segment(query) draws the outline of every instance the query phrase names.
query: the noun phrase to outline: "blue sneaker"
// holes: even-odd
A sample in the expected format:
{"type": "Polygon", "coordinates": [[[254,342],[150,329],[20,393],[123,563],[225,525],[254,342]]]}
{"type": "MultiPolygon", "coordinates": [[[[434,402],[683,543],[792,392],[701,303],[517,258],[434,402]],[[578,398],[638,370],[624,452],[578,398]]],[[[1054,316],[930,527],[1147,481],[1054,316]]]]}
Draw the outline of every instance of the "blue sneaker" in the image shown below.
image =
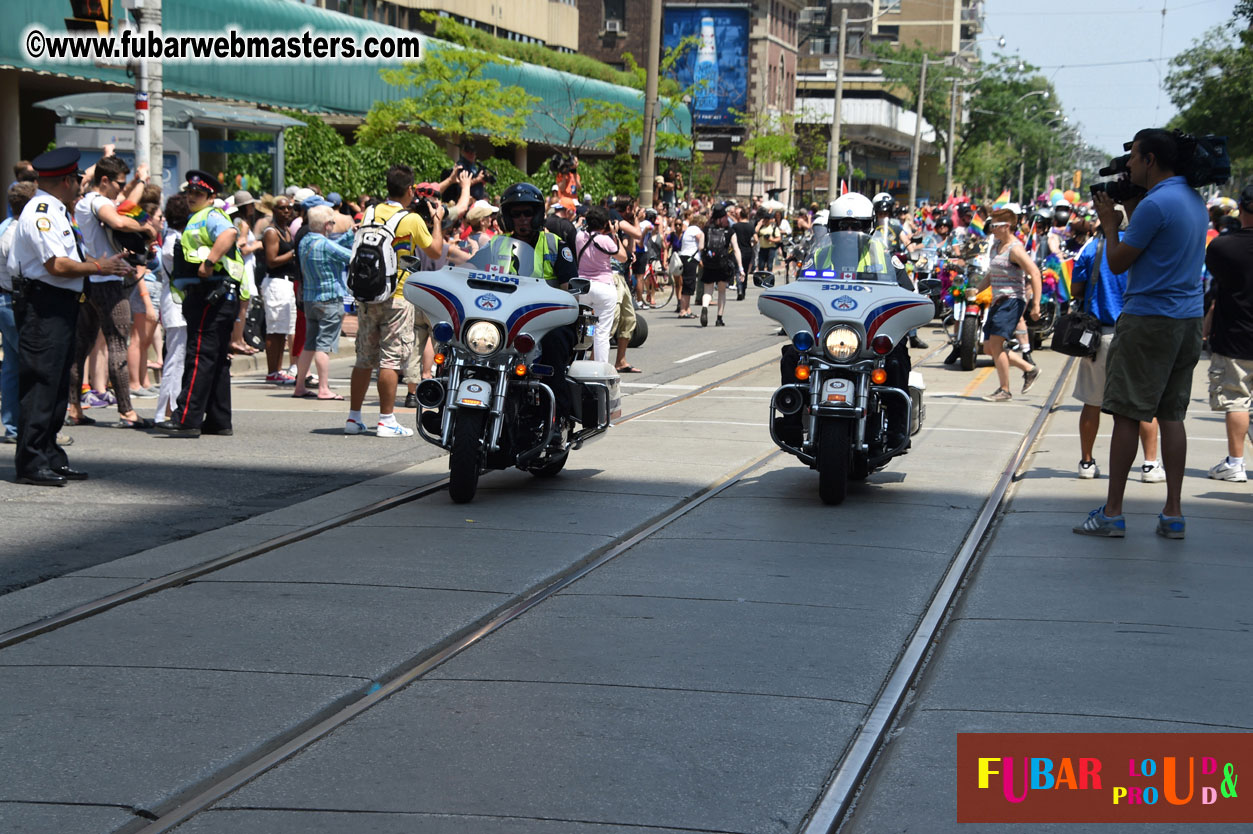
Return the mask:
{"type": "Polygon", "coordinates": [[[1109,517],[1104,514],[1105,505],[1090,512],[1086,521],[1082,524],[1073,528],[1073,532],[1077,534],[1104,537],[1125,537],[1125,517],[1121,515],[1114,517],[1109,517]]]}
{"type": "Polygon", "coordinates": [[[1156,530],[1157,535],[1170,539],[1185,539],[1185,517],[1171,517],[1159,514],[1156,530]]]}

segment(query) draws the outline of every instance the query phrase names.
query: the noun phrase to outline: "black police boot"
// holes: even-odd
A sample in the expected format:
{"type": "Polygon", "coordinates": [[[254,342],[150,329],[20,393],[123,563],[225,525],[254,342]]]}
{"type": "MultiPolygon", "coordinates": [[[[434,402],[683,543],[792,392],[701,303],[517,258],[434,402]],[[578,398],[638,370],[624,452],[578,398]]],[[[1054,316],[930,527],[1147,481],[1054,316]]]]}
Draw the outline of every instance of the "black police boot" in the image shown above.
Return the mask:
{"type": "Polygon", "coordinates": [[[925,349],[929,347],[928,343],[922,340],[916,335],[911,335],[909,338],[909,347],[917,349],[925,349]]]}
{"type": "Polygon", "coordinates": [[[960,348],[955,346],[949,356],[944,359],[943,364],[947,365],[951,365],[956,363],[960,357],[960,348]]]}

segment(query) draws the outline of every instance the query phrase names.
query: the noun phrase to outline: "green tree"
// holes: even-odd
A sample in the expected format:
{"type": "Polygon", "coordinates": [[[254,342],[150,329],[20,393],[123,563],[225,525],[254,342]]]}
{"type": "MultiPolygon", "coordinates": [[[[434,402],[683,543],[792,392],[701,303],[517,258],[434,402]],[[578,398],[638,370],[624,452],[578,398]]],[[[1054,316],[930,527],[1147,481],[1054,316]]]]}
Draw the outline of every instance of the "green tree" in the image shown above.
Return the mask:
{"type": "Polygon", "coordinates": [[[1229,153],[1233,162],[1233,179],[1253,173],[1253,0],[1241,0],[1231,21],[1208,31],[1185,51],[1172,58],[1165,82],[1166,91],[1180,111],[1170,125],[1195,133],[1211,133],[1227,136],[1229,153]]]}
{"type": "Polygon", "coordinates": [[[631,135],[626,125],[619,125],[613,136],[615,153],[609,161],[609,179],[607,184],[615,196],[638,195],[638,167],[630,151],[630,143],[631,135]]]}
{"type": "Polygon", "coordinates": [[[405,63],[401,68],[381,68],[380,75],[386,82],[407,92],[407,97],[397,100],[374,103],[357,133],[358,139],[373,140],[412,126],[419,126],[435,131],[455,140],[468,135],[490,136],[498,144],[521,142],[523,128],[537,98],[516,85],[505,85],[485,73],[486,68],[514,63],[478,49],[447,46],[431,46],[421,61],[405,63]]]}
{"type": "Polygon", "coordinates": [[[881,70],[885,80],[901,99],[906,110],[913,111],[917,108],[919,87],[921,82],[921,66],[924,54],[928,57],[927,79],[922,115],[935,131],[940,147],[947,144],[950,107],[951,79],[967,77],[965,71],[945,61],[945,54],[926,49],[916,42],[914,46],[877,43],[871,45],[871,51],[875,57],[869,63],[881,70]]]}

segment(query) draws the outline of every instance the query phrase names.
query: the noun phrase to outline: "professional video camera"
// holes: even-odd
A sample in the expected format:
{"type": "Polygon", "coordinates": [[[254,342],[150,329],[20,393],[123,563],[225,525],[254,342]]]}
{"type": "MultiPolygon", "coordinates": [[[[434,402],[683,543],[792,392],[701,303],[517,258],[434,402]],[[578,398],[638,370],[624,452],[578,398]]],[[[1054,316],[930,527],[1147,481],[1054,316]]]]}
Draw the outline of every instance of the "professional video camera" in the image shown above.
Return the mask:
{"type": "Polygon", "coordinates": [[[577,159],[572,155],[568,154],[564,155],[559,153],[553,155],[548,164],[551,173],[555,175],[566,174],[570,173],[576,169],[577,165],[577,159]]]}
{"type": "MultiPolygon", "coordinates": [[[[1227,148],[1227,137],[1210,134],[1198,137],[1175,129],[1173,135],[1178,147],[1178,160],[1176,173],[1185,177],[1188,185],[1194,188],[1212,184],[1217,185],[1225,184],[1230,179],[1230,161],[1227,148]]],[[[1115,178],[1106,182],[1093,184],[1090,188],[1091,194],[1106,193],[1116,202],[1124,202],[1144,196],[1147,190],[1130,182],[1128,166],[1130,154],[1125,154],[1111,160],[1109,165],[1099,170],[1099,176],[1115,178]]],[[[1124,150],[1131,151],[1133,141],[1124,143],[1124,150]]]]}
{"type": "Polygon", "coordinates": [[[144,234],[137,232],[117,231],[106,225],[106,236],[113,250],[122,255],[125,261],[133,266],[145,266],[149,263],[148,240],[144,234]]]}

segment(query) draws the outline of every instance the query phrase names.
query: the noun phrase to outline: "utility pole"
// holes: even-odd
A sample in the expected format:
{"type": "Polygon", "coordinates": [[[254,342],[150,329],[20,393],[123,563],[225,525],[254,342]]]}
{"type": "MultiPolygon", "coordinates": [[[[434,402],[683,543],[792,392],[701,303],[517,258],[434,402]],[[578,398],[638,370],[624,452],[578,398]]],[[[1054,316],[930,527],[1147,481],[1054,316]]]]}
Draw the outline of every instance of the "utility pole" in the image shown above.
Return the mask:
{"type": "Polygon", "coordinates": [[[840,21],[838,31],[838,44],[836,78],[832,119],[832,131],[828,154],[828,201],[834,200],[839,194],[839,165],[844,74],[846,43],[846,30],[848,22],[848,9],[843,7],[840,10],[840,21]]]}
{"type": "Polygon", "coordinates": [[[650,7],[648,60],[647,66],[643,133],[640,149],[639,201],[641,209],[653,206],[657,124],[657,106],[662,14],[662,0],[651,0],[650,7]]]}
{"type": "MultiPolygon", "coordinates": [[[[150,170],[153,183],[161,187],[167,192],[178,187],[178,182],[170,184],[168,190],[163,180],[164,169],[163,116],[163,69],[160,57],[148,57],[149,124],[150,170]]],[[[146,29],[158,37],[162,37],[162,0],[146,0],[144,18],[146,29]]]]}
{"type": "Polygon", "coordinates": [[[928,61],[928,55],[924,53],[921,66],[920,85],[917,108],[915,133],[911,157],[911,166],[909,190],[909,204],[911,211],[916,206],[918,173],[923,115],[923,105],[925,98],[928,61]]]}
{"type": "Polygon", "coordinates": [[[954,138],[958,105],[958,77],[954,76],[952,80],[951,105],[946,158],[946,170],[945,193],[946,198],[951,197],[953,193],[954,159],[954,138]]]}
{"type": "Polygon", "coordinates": [[[1027,205],[1023,198],[1024,178],[1025,160],[1023,154],[1023,149],[1020,148],[1019,153],[1020,161],[1018,175],[1017,191],[1014,196],[1016,201],[1023,205],[1027,205]]]}

